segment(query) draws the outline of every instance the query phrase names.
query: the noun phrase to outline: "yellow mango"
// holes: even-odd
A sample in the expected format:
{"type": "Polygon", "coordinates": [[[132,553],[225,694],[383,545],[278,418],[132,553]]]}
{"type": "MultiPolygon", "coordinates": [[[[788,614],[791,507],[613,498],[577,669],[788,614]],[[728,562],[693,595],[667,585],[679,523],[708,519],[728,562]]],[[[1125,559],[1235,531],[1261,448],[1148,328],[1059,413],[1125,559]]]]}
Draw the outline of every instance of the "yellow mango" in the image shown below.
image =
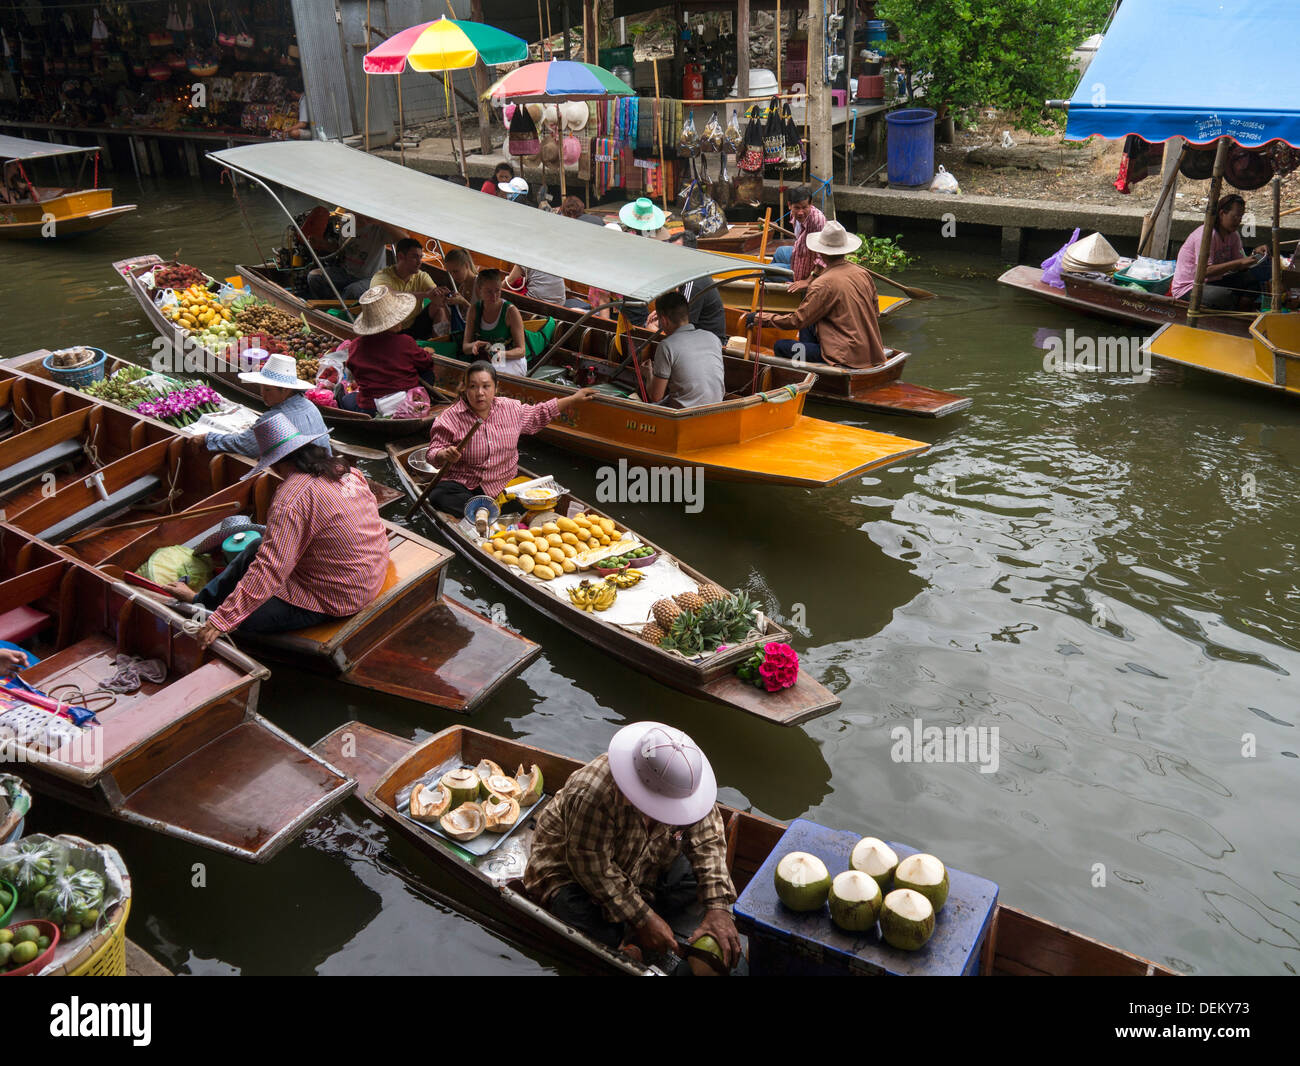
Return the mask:
{"type": "Polygon", "coordinates": [[[601,546],[609,546],[612,542],[611,537],[606,534],[602,534],[596,538],[599,542],[601,546]]]}
{"type": "Polygon", "coordinates": [[[546,523],[542,526],[541,531],[546,534],[557,534],[561,531],[558,522],[552,521],[546,523]]]}
{"type": "Polygon", "coordinates": [[[551,547],[548,551],[548,556],[553,562],[562,563],[566,557],[562,549],[558,547],[551,547]]]}
{"type": "Polygon", "coordinates": [[[557,576],[555,570],[549,565],[539,563],[535,567],[533,571],[534,576],[546,580],[551,580],[557,576]]]}
{"type": "Polygon", "coordinates": [[[521,540],[518,544],[519,552],[521,556],[525,554],[531,556],[537,554],[537,547],[534,541],[530,539],[528,540],[521,540]]]}
{"type": "Polygon", "coordinates": [[[561,546],[561,550],[566,558],[572,558],[576,557],[578,550],[573,544],[567,544],[567,543],[561,546]]]}
{"type": "Polygon", "coordinates": [[[580,543],[575,533],[566,531],[560,535],[561,537],[561,543],[573,546],[577,545],[580,543]]]}
{"type": "Polygon", "coordinates": [[[604,533],[608,535],[613,535],[616,531],[615,523],[611,519],[605,518],[600,518],[598,521],[604,533]]]}
{"type": "Polygon", "coordinates": [[[571,573],[575,572],[577,568],[576,565],[571,558],[566,558],[562,564],[563,573],[571,573]]]}
{"type": "Polygon", "coordinates": [[[520,555],[518,564],[519,568],[526,573],[530,573],[535,569],[536,563],[535,558],[531,555],[520,555]]]}
{"type": "Polygon", "coordinates": [[[578,525],[573,519],[565,517],[561,517],[556,522],[557,529],[562,533],[576,534],[578,531],[578,525]]]}
{"type": "Polygon", "coordinates": [[[587,542],[588,548],[595,549],[601,546],[599,540],[595,537],[591,537],[587,542]]]}
{"type": "Polygon", "coordinates": [[[550,547],[559,547],[563,542],[561,535],[559,533],[554,532],[546,534],[546,540],[550,547]]]}

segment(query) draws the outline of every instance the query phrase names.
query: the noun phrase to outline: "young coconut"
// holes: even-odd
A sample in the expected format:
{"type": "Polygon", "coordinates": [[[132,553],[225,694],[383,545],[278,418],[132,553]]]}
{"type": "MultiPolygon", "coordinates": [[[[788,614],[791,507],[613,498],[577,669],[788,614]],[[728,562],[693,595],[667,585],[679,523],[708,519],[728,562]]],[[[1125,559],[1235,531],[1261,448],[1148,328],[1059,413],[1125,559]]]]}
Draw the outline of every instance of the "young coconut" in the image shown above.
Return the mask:
{"type": "Polygon", "coordinates": [[[523,788],[514,778],[502,773],[495,773],[482,779],[484,787],[489,796],[517,798],[523,794],[523,788]]]}
{"type": "MultiPolygon", "coordinates": [[[[712,936],[706,934],[699,937],[691,946],[714,957],[725,966],[725,959],[721,947],[712,936]]],[[[687,962],[689,968],[694,976],[722,976],[719,972],[705,961],[688,956],[687,962]]]]}
{"type": "Polygon", "coordinates": [[[522,764],[517,768],[516,779],[522,793],[517,797],[522,808],[527,808],[540,801],[543,795],[543,776],[538,766],[534,763],[527,771],[522,764]]]}
{"type": "Polygon", "coordinates": [[[914,890],[927,898],[937,914],[942,908],[949,894],[949,878],[944,864],[933,855],[921,853],[902,859],[895,872],[894,886],[914,890]]]}
{"type": "Polygon", "coordinates": [[[483,804],[486,831],[495,833],[506,833],[517,823],[520,813],[519,802],[512,796],[491,795],[483,804]]]}
{"type": "Polygon", "coordinates": [[[794,911],[807,912],[820,910],[826,902],[831,884],[831,879],[824,863],[815,856],[804,852],[793,852],[784,856],[777,864],[774,875],[776,893],[783,904],[794,911]]]}
{"type": "Polygon", "coordinates": [[[476,771],[467,767],[448,771],[441,779],[440,783],[450,791],[453,807],[477,799],[479,795],[481,782],[476,771]]]}
{"type": "Polygon", "coordinates": [[[450,790],[440,783],[432,788],[417,782],[412,789],[409,800],[409,809],[412,817],[421,821],[435,823],[450,809],[452,798],[450,790]]]}
{"type": "Polygon", "coordinates": [[[503,775],[504,771],[502,767],[492,760],[485,758],[479,762],[475,769],[481,781],[486,782],[491,775],[503,775]]]}
{"type": "Polygon", "coordinates": [[[864,932],[870,930],[877,921],[883,898],[876,880],[862,871],[850,870],[838,874],[832,882],[828,899],[832,921],[839,927],[848,932],[864,932]]]}
{"type": "Polygon", "coordinates": [[[926,897],[911,889],[897,889],[885,896],[879,917],[883,937],[890,946],[900,950],[918,950],[926,944],[933,934],[935,926],[934,909],[926,897]]]}
{"type": "Polygon", "coordinates": [[[865,837],[856,844],[851,852],[850,863],[851,868],[867,874],[877,881],[882,894],[890,891],[895,871],[899,861],[896,853],[880,839],[873,837],[865,837]]]}
{"type": "Polygon", "coordinates": [[[470,801],[462,804],[443,816],[439,823],[443,832],[454,840],[467,842],[476,838],[484,832],[486,825],[486,820],[483,807],[479,802],[470,801]]]}

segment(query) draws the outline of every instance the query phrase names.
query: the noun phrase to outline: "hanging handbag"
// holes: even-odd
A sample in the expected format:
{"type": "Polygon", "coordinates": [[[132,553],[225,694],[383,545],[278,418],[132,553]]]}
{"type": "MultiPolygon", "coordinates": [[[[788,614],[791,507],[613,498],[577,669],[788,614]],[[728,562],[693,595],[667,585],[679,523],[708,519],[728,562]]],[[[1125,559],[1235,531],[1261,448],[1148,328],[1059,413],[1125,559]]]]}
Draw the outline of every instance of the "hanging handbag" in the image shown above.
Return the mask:
{"type": "Polygon", "coordinates": [[[693,112],[687,115],[678,139],[677,150],[679,155],[685,157],[692,157],[698,154],[700,150],[700,139],[694,123],[694,117],[693,112]]]}
{"type": "Polygon", "coordinates": [[[720,153],[724,150],[725,140],[725,134],[722,126],[718,118],[718,112],[714,110],[704,128],[702,140],[702,151],[720,153]]]}
{"type": "Polygon", "coordinates": [[[718,204],[720,208],[725,208],[731,205],[733,196],[733,188],[727,168],[727,156],[724,152],[721,157],[720,175],[711,185],[713,198],[718,204]]]}
{"type": "Polygon", "coordinates": [[[523,157],[535,155],[540,152],[540,142],[537,128],[526,107],[517,106],[511,118],[508,133],[508,147],[511,155],[523,157]]]}
{"type": "Polygon", "coordinates": [[[744,135],[740,127],[736,108],[732,108],[729,117],[724,133],[723,152],[740,157],[744,149],[744,135]]]}
{"type": "Polygon", "coordinates": [[[747,116],[747,122],[744,138],[743,150],[738,157],[737,165],[740,170],[747,173],[761,173],[764,163],[763,126],[759,116],[758,104],[750,107],[747,116]]]}
{"type": "Polygon", "coordinates": [[[765,165],[784,165],[786,160],[785,145],[785,128],[780,112],[780,105],[774,102],[769,108],[763,136],[764,160],[765,165]]]}
{"type": "Polygon", "coordinates": [[[806,157],[804,146],[799,128],[795,123],[788,102],[783,107],[783,120],[785,128],[785,170],[797,170],[802,167],[806,157]]]}

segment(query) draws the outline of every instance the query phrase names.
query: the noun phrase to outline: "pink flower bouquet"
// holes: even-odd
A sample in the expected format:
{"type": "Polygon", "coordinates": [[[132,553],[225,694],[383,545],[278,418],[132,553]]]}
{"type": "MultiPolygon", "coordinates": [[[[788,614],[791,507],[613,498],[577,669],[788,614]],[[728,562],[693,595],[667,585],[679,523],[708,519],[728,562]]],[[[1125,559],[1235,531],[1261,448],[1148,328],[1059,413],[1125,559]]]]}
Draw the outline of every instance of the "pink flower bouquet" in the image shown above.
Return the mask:
{"type": "Polygon", "coordinates": [[[787,643],[769,642],[744,662],[737,671],[739,678],[769,692],[775,692],[793,686],[797,680],[799,662],[797,654],[787,643]]]}

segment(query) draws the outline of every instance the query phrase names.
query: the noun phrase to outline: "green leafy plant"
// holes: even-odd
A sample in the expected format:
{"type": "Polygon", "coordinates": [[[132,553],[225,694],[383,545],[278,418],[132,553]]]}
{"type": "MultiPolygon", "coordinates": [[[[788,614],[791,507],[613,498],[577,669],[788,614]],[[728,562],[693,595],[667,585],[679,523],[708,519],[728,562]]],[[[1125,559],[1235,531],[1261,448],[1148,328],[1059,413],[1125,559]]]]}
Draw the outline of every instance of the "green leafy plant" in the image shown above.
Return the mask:
{"type": "Polygon", "coordinates": [[[886,273],[905,267],[915,261],[915,257],[908,254],[897,242],[903,238],[901,234],[894,237],[868,237],[858,234],[863,243],[860,249],[847,257],[849,261],[871,269],[886,273]]]}

